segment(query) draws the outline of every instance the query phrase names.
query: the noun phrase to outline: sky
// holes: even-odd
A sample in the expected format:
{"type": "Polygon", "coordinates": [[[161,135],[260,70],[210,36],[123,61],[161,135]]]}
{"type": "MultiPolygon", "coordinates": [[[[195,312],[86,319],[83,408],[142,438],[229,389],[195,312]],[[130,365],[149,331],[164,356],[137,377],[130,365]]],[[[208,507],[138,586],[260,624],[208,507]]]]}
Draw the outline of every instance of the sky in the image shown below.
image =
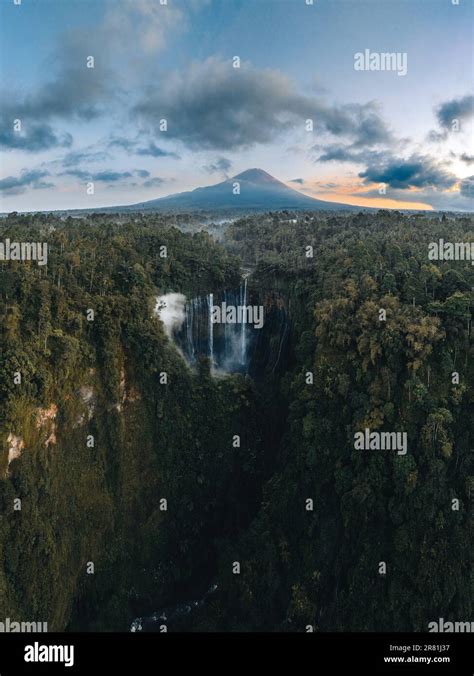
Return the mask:
{"type": "Polygon", "coordinates": [[[86,208],[132,204],[222,181],[250,168],[259,167],[297,190],[319,199],[364,206],[472,211],[474,190],[474,0],[179,0],[0,0],[0,212],[86,208]]]}

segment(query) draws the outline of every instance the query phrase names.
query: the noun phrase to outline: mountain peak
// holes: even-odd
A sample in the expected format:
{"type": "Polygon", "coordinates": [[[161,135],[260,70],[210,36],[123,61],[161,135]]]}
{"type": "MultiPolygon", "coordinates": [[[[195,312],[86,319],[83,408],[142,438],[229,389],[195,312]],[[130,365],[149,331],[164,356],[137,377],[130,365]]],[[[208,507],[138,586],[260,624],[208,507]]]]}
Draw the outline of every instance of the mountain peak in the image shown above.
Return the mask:
{"type": "Polygon", "coordinates": [[[180,211],[230,209],[238,210],[242,209],[250,211],[275,211],[287,209],[300,209],[311,210],[348,208],[344,205],[321,201],[304,194],[286,185],[263,170],[258,168],[252,168],[244,171],[231,178],[210,186],[196,188],[192,191],[171,195],[137,205],[130,205],[150,209],[180,211]],[[235,179],[242,182],[241,189],[238,194],[234,193],[232,183],[235,179]]]}
{"type": "Polygon", "coordinates": [[[252,168],[247,170],[246,170],[233,177],[233,179],[249,181],[249,182],[262,184],[263,183],[267,184],[271,183],[276,184],[280,184],[280,182],[264,170],[257,168],[252,168]]]}

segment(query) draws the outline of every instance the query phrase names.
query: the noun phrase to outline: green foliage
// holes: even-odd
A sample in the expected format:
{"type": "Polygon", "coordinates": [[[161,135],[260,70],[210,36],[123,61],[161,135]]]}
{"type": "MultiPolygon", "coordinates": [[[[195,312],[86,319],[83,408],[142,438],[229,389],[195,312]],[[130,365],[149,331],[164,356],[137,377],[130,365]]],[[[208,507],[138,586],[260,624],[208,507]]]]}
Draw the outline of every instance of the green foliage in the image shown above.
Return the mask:
{"type": "Polygon", "coordinates": [[[0,409],[2,453],[0,489],[0,614],[17,619],[49,621],[50,629],[127,629],[132,618],[184,600],[202,597],[213,582],[218,592],[180,623],[183,630],[268,630],[301,631],[310,623],[317,630],[423,630],[437,617],[465,620],[472,616],[471,505],[474,488],[472,445],[472,347],[470,340],[474,278],[470,262],[428,261],[428,243],[446,237],[447,223],[452,241],[467,241],[472,235],[471,216],[441,221],[436,215],[407,216],[382,212],[375,214],[300,214],[296,225],[288,223],[289,214],[250,215],[230,225],[220,246],[205,232],[182,232],[192,218],[106,215],[62,219],[53,215],[10,216],[2,222],[3,235],[13,241],[46,239],[50,245],[48,267],[25,263],[3,263],[0,272],[0,409]],[[206,358],[191,372],[167,337],[152,311],[156,295],[176,290],[191,296],[238,285],[240,260],[254,269],[248,286],[253,297],[267,308],[267,320],[253,357],[254,381],[240,375],[212,378],[206,358]],[[407,431],[408,454],[356,451],[352,442],[355,430],[407,431]],[[6,467],[10,433],[24,440],[21,456],[6,467]],[[94,561],[95,575],[86,575],[86,562],[94,561]],[[13,511],[14,498],[22,499],[22,511],[13,511]],[[241,562],[240,576],[231,572],[234,561],[241,562]],[[13,382],[14,372],[22,373],[21,388],[13,382]],[[379,562],[387,563],[387,575],[379,575],[379,562]],[[87,321],[87,310],[94,309],[95,321],[87,321]],[[305,257],[308,245],[314,248],[314,258],[305,257]],[[308,371],[314,374],[313,385],[305,382],[308,371]],[[94,448],[87,446],[88,434],[94,436],[94,448]],[[305,509],[307,499],[313,500],[314,510],[305,509]],[[164,371],[169,384],[159,383],[164,371]]]}

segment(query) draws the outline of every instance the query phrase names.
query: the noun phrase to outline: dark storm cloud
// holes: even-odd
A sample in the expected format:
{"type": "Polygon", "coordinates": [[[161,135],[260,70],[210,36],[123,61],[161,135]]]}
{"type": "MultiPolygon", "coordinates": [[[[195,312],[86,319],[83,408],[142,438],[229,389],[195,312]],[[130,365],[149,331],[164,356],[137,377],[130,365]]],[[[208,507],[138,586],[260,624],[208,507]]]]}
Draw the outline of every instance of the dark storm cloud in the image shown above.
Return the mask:
{"type": "Polygon", "coordinates": [[[48,83],[20,103],[16,105],[17,117],[23,118],[48,120],[52,118],[72,119],[76,118],[88,121],[98,116],[101,112],[100,103],[106,96],[106,87],[102,71],[96,68],[90,69],[85,67],[85,62],[63,70],[56,79],[48,83]]]}
{"type": "Polygon", "coordinates": [[[23,149],[32,152],[36,152],[57,146],[71,146],[72,140],[70,134],[62,135],[52,129],[51,124],[52,120],[70,120],[75,118],[88,121],[100,114],[98,101],[103,98],[105,88],[102,81],[102,76],[97,76],[95,69],[87,69],[84,65],[64,72],[56,79],[21,100],[13,101],[3,93],[2,98],[3,103],[0,121],[0,142],[3,147],[23,149]],[[14,120],[20,120],[24,132],[14,132],[14,120]]]}
{"type": "Polygon", "coordinates": [[[438,121],[441,127],[446,128],[451,128],[453,120],[465,120],[474,115],[474,95],[466,95],[466,96],[445,102],[438,106],[436,113],[438,121]]]}
{"type": "Polygon", "coordinates": [[[20,118],[14,117],[7,117],[3,112],[0,118],[0,147],[21,150],[28,152],[38,152],[47,150],[54,147],[70,147],[73,141],[72,137],[69,133],[65,134],[59,134],[55,133],[49,124],[35,123],[22,125],[22,130],[18,132],[14,131],[14,120],[20,118]]]}
{"type": "Polygon", "coordinates": [[[134,110],[143,121],[164,138],[175,138],[194,149],[228,149],[247,148],[259,143],[270,143],[279,133],[292,129],[304,129],[307,118],[313,120],[315,130],[351,139],[357,146],[370,145],[390,141],[391,135],[380,116],[375,103],[331,106],[316,98],[299,94],[288,77],[277,71],[256,69],[245,63],[240,69],[234,69],[229,62],[225,63],[212,58],[202,63],[193,65],[184,73],[172,73],[155,88],[150,88],[134,110]],[[168,130],[160,133],[159,122],[162,118],[167,120],[168,130]]]}
{"type": "Polygon", "coordinates": [[[34,170],[23,170],[18,177],[10,176],[0,180],[0,192],[6,195],[15,195],[24,193],[27,188],[40,189],[54,187],[54,184],[42,181],[41,179],[50,175],[48,171],[34,170]]]}
{"type": "Polygon", "coordinates": [[[367,183],[383,183],[393,188],[402,189],[430,187],[439,190],[445,190],[451,188],[457,181],[456,176],[445,169],[443,165],[428,156],[414,155],[405,160],[391,156],[380,158],[367,166],[366,170],[357,174],[367,183]]]}
{"type": "Polygon", "coordinates": [[[55,52],[54,63],[60,64],[55,76],[27,94],[22,96],[15,92],[1,92],[2,107],[0,117],[0,145],[7,148],[15,148],[36,152],[59,146],[70,146],[72,141],[70,134],[63,135],[52,129],[51,124],[55,121],[81,120],[87,122],[103,113],[107,104],[115,94],[108,71],[99,65],[93,68],[86,68],[87,55],[93,53],[80,46],[68,42],[55,52]],[[13,127],[14,120],[20,120],[24,132],[14,132],[13,127]]]}
{"type": "Polygon", "coordinates": [[[232,162],[228,159],[224,157],[219,157],[212,163],[203,167],[203,168],[208,174],[221,173],[227,174],[232,166],[232,162]]]}
{"type": "Polygon", "coordinates": [[[333,107],[327,111],[327,119],[324,115],[321,122],[317,127],[322,131],[326,130],[335,136],[354,138],[353,145],[354,148],[370,147],[377,144],[392,142],[392,137],[378,111],[377,106],[373,103],[368,103],[363,105],[355,104],[349,104],[339,107],[333,107]]]}

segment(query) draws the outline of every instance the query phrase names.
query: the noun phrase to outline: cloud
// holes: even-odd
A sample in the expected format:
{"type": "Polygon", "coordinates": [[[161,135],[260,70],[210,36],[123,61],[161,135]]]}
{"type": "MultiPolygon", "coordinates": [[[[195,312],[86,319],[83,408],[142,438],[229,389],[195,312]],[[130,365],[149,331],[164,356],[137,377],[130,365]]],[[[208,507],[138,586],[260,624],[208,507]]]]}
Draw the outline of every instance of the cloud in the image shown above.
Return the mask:
{"type": "Polygon", "coordinates": [[[139,142],[136,140],[132,140],[122,137],[112,137],[109,141],[109,147],[116,147],[124,150],[131,155],[133,154],[141,156],[162,157],[174,157],[172,158],[180,159],[179,155],[174,152],[168,151],[156,146],[155,141],[150,141],[146,147],[139,147],[139,142]]]}
{"type": "Polygon", "coordinates": [[[352,145],[330,144],[326,147],[319,145],[313,146],[312,150],[318,152],[324,149],[321,155],[317,157],[317,162],[328,162],[332,161],[343,162],[350,162],[359,163],[364,162],[367,158],[367,154],[360,150],[354,151],[353,146],[352,145]]]}
{"type": "MultiPolygon", "coordinates": [[[[474,115],[474,96],[469,94],[462,97],[452,99],[439,104],[435,110],[435,114],[441,130],[430,130],[427,136],[427,140],[432,143],[444,143],[448,138],[449,132],[453,130],[453,124],[456,119],[459,123],[467,120],[474,115]]],[[[462,125],[460,127],[462,131],[462,125]]]]}
{"type": "Polygon", "coordinates": [[[398,144],[394,141],[394,148],[386,148],[377,150],[373,149],[360,149],[353,144],[349,145],[339,144],[330,144],[326,146],[318,145],[313,146],[311,150],[316,153],[323,152],[315,158],[317,162],[326,162],[335,161],[340,163],[347,162],[368,165],[382,164],[386,161],[387,157],[391,156],[398,144]]]}
{"type": "Polygon", "coordinates": [[[146,54],[151,55],[164,49],[171,32],[186,26],[186,20],[181,10],[175,7],[172,2],[164,4],[155,0],[115,0],[109,6],[104,22],[103,33],[114,46],[122,51],[124,45],[134,45],[135,51],[138,45],[146,54]]]}
{"type": "Polygon", "coordinates": [[[223,173],[226,175],[232,166],[232,162],[228,159],[224,157],[219,157],[212,163],[203,167],[206,172],[210,174],[219,173],[223,173]]]}
{"type": "Polygon", "coordinates": [[[28,187],[34,189],[41,189],[54,187],[54,184],[42,181],[41,179],[50,175],[49,172],[40,170],[22,170],[19,176],[16,177],[10,176],[0,180],[0,192],[6,195],[16,195],[24,193],[28,187]]]}
{"type": "Polygon", "coordinates": [[[450,129],[454,119],[460,121],[468,119],[474,115],[474,95],[466,95],[465,97],[450,100],[439,105],[436,111],[436,114],[439,124],[443,128],[450,129]]]}
{"type": "Polygon", "coordinates": [[[474,198],[474,175],[461,179],[460,188],[460,193],[463,197],[470,198],[470,199],[474,198]]]}
{"type": "Polygon", "coordinates": [[[383,143],[388,143],[393,140],[392,136],[385,124],[378,111],[378,107],[373,101],[363,105],[357,104],[347,104],[338,108],[334,107],[329,114],[329,119],[323,122],[323,130],[325,125],[326,129],[335,136],[343,136],[354,137],[353,147],[358,148],[367,147],[383,143]]]}
{"type": "Polygon", "coordinates": [[[87,163],[103,161],[110,158],[110,155],[108,153],[101,151],[90,151],[87,149],[85,150],[73,151],[69,153],[63,158],[62,162],[63,166],[68,167],[74,166],[79,164],[82,162],[87,162],[87,163]]]}
{"type": "Polygon", "coordinates": [[[303,178],[298,178],[290,180],[290,182],[295,183],[302,185],[306,182],[305,181],[303,178]]]}
{"type": "Polygon", "coordinates": [[[367,199],[374,198],[378,201],[382,198],[393,200],[398,200],[407,203],[411,202],[418,204],[423,203],[429,205],[436,210],[445,210],[467,212],[472,211],[472,200],[466,194],[466,190],[457,189],[446,191],[442,191],[430,187],[409,191],[402,189],[390,188],[382,196],[377,189],[374,189],[362,191],[358,189],[350,193],[352,196],[367,199]]]}
{"type": "Polygon", "coordinates": [[[445,130],[441,132],[440,132],[436,130],[430,130],[427,136],[427,140],[432,143],[441,143],[447,140],[448,136],[448,132],[445,130]]]}
{"type": "Polygon", "coordinates": [[[391,141],[391,134],[379,114],[378,107],[374,102],[331,106],[316,97],[300,94],[287,76],[276,70],[259,70],[246,63],[241,64],[241,69],[234,69],[230,63],[210,58],[204,62],[191,65],[185,72],[173,72],[166,75],[157,87],[149,88],[135,108],[135,112],[150,129],[163,137],[178,139],[190,148],[218,150],[248,148],[256,144],[271,143],[280,133],[297,128],[304,130],[306,119],[312,119],[316,131],[349,138],[357,147],[391,141]],[[167,132],[160,132],[159,119],[168,120],[167,132]]]}
{"type": "Polygon", "coordinates": [[[111,137],[108,143],[109,147],[117,147],[123,149],[128,152],[132,153],[138,143],[123,137],[111,137]]]}
{"type": "Polygon", "coordinates": [[[157,187],[161,186],[164,182],[164,180],[158,177],[154,177],[144,182],[143,185],[145,188],[157,187]]]}
{"type": "Polygon", "coordinates": [[[104,104],[112,95],[108,84],[107,73],[104,68],[86,68],[87,51],[75,60],[70,54],[71,46],[67,45],[64,51],[55,59],[62,65],[56,75],[24,96],[20,96],[17,92],[1,92],[2,107],[0,117],[0,143],[2,147],[37,152],[60,146],[67,147],[72,145],[72,136],[68,133],[62,134],[52,129],[52,122],[57,120],[68,121],[75,119],[87,122],[100,115],[104,109],[104,104]],[[22,132],[14,132],[14,120],[21,120],[22,132]]]}
{"type": "Polygon", "coordinates": [[[60,135],[52,130],[51,123],[54,119],[68,120],[75,119],[89,121],[101,113],[100,105],[108,95],[105,73],[99,68],[87,69],[85,58],[74,64],[66,62],[56,77],[22,98],[2,92],[2,109],[0,121],[0,142],[4,147],[19,148],[35,152],[57,146],[70,146],[72,142],[71,134],[60,135]],[[23,132],[17,133],[13,130],[14,120],[20,120],[23,132]]]}
{"type": "Polygon", "coordinates": [[[322,191],[326,191],[328,190],[330,191],[338,189],[340,187],[337,183],[331,182],[315,182],[315,186],[322,190],[322,191]]]}
{"type": "Polygon", "coordinates": [[[474,162],[474,155],[470,155],[466,153],[462,153],[459,158],[462,161],[467,164],[473,164],[474,162]]]}
{"type": "Polygon", "coordinates": [[[87,180],[91,180],[91,173],[83,170],[77,169],[70,169],[68,170],[63,172],[58,175],[61,176],[70,176],[78,178],[85,181],[87,180]]]}
{"type": "Polygon", "coordinates": [[[4,110],[0,118],[0,147],[11,149],[22,150],[28,152],[39,152],[47,150],[54,147],[71,147],[73,139],[70,133],[62,134],[55,133],[49,124],[33,123],[28,124],[26,120],[22,120],[22,130],[18,132],[14,131],[14,120],[19,119],[5,112],[4,104],[2,103],[4,110]]]}
{"type": "MultiPolygon", "coordinates": [[[[322,181],[312,178],[307,179],[297,179],[290,182],[297,182],[301,185],[304,192],[312,196],[315,195],[324,194],[329,192],[339,194],[344,191],[341,184],[329,181],[322,181]]],[[[347,188],[347,180],[343,185],[347,188]]]]}
{"type": "MultiPolygon", "coordinates": [[[[0,147],[36,153],[58,147],[71,147],[73,137],[68,133],[62,133],[53,128],[53,123],[79,121],[88,122],[109,112],[114,101],[127,101],[128,94],[125,71],[133,71],[135,82],[138,69],[143,70],[146,64],[149,70],[156,64],[151,57],[164,47],[173,31],[180,30],[187,25],[182,11],[169,3],[164,5],[154,0],[115,0],[104,3],[105,9],[103,20],[94,27],[69,29],[62,33],[53,48],[44,72],[53,74],[39,85],[26,93],[11,91],[0,91],[1,108],[0,117],[0,147]],[[21,120],[23,131],[19,133],[13,130],[14,120],[21,120]],[[87,68],[87,58],[94,56],[94,68],[87,68]]],[[[158,154],[158,148],[143,149],[143,153],[158,157],[169,153],[158,154]]]]}
{"type": "Polygon", "coordinates": [[[150,175],[149,171],[141,169],[135,170],[133,172],[129,171],[117,171],[109,169],[96,172],[92,172],[77,168],[75,169],[69,169],[58,175],[63,176],[65,175],[74,177],[84,181],[97,181],[111,183],[118,182],[134,176],[137,176],[141,178],[146,178],[150,175]]]}
{"type": "Polygon", "coordinates": [[[128,171],[123,172],[119,172],[111,170],[106,170],[99,172],[92,175],[92,180],[96,181],[111,182],[116,182],[128,178],[132,177],[132,173],[128,171]]]}
{"type": "Polygon", "coordinates": [[[403,189],[431,187],[437,190],[446,190],[453,187],[459,181],[455,175],[447,171],[441,163],[428,156],[414,154],[405,159],[389,156],[383,158],[379,157],[377,161],[371,164],[363,171],[358,174],[366,184],[373,183],[383,183],[393,188],[403,189]]]}
{"type": "Polygon", "coordinates": [[[134,152],[138,155],[144,156],[161,157],[169,157],[180,158],[176,153],[166,151],[156,146],[155,142],[151,141],[146,148],[139,148],[134,152]]]}

